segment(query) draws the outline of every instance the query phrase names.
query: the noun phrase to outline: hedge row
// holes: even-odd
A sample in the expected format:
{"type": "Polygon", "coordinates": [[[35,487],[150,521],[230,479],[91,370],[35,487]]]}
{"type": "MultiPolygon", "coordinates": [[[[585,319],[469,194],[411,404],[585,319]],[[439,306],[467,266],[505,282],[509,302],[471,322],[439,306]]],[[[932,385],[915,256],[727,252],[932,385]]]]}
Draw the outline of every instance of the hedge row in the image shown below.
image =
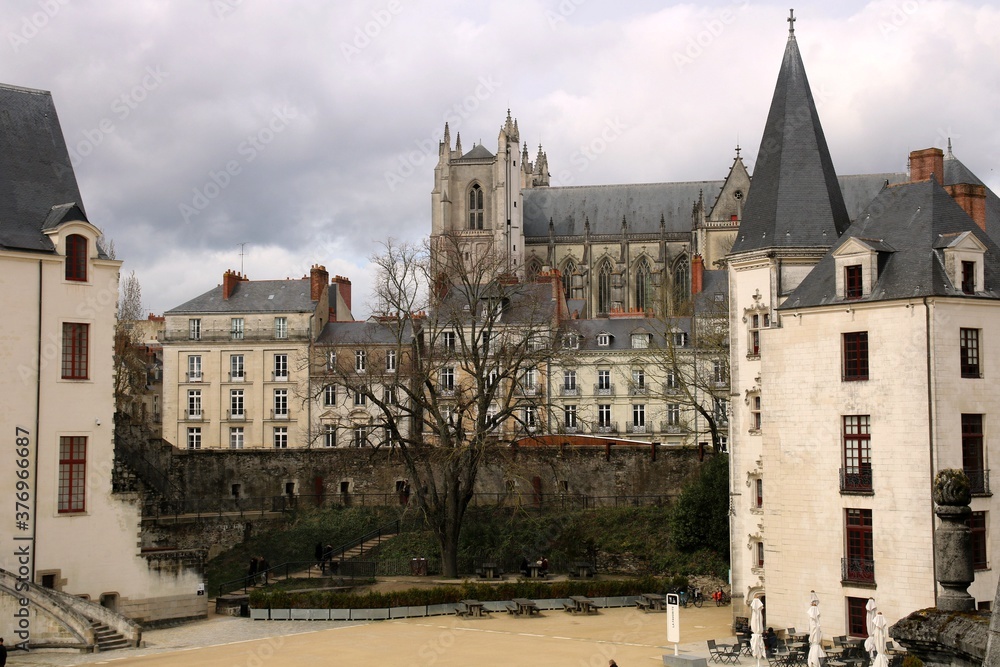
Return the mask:
{"type": "Polygon", "coordinates": [[[295,609],[364,609],[430,605],[457,602],[464,599],[476,599],[485,601],[508,600],[515,598],[543,599],[564,598],[574,595],[597,597],[623,596],[666,591],[688,585],[684,577],[667,578],[644,577],[636,579],[549,582],[521,580],[492,584],[465,581],[460,585],[450,585],[390,592],[349,593],[330,591],[297,591],[257,589],[250,594],[250,606],[254,608],[295,609]]]}

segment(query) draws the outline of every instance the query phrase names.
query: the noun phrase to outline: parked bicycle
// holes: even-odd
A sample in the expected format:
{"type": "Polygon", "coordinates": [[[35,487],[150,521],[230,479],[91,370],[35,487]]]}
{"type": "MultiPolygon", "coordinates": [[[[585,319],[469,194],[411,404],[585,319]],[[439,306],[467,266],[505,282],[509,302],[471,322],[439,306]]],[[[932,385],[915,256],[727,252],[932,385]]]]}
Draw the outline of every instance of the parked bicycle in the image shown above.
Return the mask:
{"type": "Polygon", "coordinates": [[[730,594],[720,589],[711,595],[715,601],[717,606],[722,606],[731,604],[731,598],[730,594]]]}
{"type": "Polygon", "coordinates": [[[685,605],[689,602],[697,608],[701,608],[704,603],[704,596],[703,596],[700,588],[694,587],[688,589],[685,605]]]}

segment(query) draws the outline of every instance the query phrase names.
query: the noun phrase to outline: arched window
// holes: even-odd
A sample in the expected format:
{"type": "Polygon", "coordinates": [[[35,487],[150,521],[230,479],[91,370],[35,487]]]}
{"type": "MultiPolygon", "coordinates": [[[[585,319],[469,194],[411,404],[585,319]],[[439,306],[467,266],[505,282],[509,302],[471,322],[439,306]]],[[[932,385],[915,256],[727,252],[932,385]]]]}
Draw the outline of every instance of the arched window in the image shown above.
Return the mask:
{"type": "Polygon", "coordinates": [[[576,266],[573,260],[567,260],[564,265],[561,273],[561,277],[565,296],[567,299],[571,298],[572,275],[576,270],[576,266]]]}
{"type": "Polygon", "coordinates": [[[635,308],[642,310],[651,309],[653,304],[653,297],[650,265],[647,260],[644,258],[639,261],[635,271],[635,308]]]}
{"type": "Polygon", "coordinates": [[[483,201],[483,191],[479,184],[474,184],[469,192],[469,229],[476,230],[481,230],[484,228],[483,201]]]}
{"type": "Polygon", "coordinates": [[[604,315],[609,313],[611,304],[611,292],[612,282],[611,278],[612,270],[610,262],[605,261],[601,266],[598,275],[598,314],[604,315]]]}
{"type": "Polygon", "coordinates": [[[67,236],[66,243],[66,253],[65,276],[66,280],[79,281],[87,281],[87,275],[88,243],[86,237],[75,234],[67,236]]]}
{"type": "Polygon", "coordinates": [[[688,259],[685,255],[676,263],[673,274],[674,302],[676,308],[682,307],[689,301],[691,289],[690,284],[690,267],[688,259]]]}
{"type": "Polygon", "coordinates": [[[526,271],[526,278],[528,282],[533,282],[537,279],[542,267],[540,261],[536,258],[532,258],[527,262],[526,271]]]}

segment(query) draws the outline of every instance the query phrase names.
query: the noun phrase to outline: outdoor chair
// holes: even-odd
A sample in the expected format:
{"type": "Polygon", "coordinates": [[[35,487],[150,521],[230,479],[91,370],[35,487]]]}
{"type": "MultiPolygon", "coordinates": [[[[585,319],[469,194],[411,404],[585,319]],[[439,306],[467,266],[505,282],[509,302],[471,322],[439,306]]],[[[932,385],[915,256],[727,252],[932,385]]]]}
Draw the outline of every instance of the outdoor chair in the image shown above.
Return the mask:
{"type": "Polygon", "coordinates": [[[709,639],[707,644],[710,654],[710,660],[722,664],[735,664],[739,662],[739,657],[740,649],[738,645],[731,646],[729,645],[717,645],[715,640],[709,639]]]}

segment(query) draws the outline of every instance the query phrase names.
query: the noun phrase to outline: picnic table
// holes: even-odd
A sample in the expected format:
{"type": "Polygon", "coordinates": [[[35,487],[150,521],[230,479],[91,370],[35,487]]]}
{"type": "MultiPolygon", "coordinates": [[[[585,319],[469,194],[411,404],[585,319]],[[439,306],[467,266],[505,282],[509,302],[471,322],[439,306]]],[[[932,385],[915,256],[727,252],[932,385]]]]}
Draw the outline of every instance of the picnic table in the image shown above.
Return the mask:
{"type": "Polygon", "coordinates": [[[597,613],[598,611],[595,601],[585,596],[570,596],[570,602],[564,604],[566,611],[573,613],[597,613]]]}
{"type": "Polygon", "coordinates": [[[464,605],[464,610],[460,607],[456,613],[461,616],[463,615],[467,615],[471,617],[482,617],[485,611],[484,604],[485,603],[472,599],[461,600],[461,604],[464,605]]]}
{"type": "Polygon", "coordinates": [[[527,565],[528,573],[528,578],[544,578],[546,575],[546,570],[544,570],[541,563],[536,562],[534,563],[530,563],[527,565]]]}
{"type": "Polygon", "coordinates": [[[650,593],[648,594],[642,594],[636,602],[637,607],[646,611],[662,611],[666,609],[666,600],[665,596],[661,594],[650,593]]]}
{"type": "Polygon", "coordinates": [[[570,572],[570,577],[589,578],[594,577],[594,568],[591,563],[580,561],[572,564],[570,572]]]}
{"type": "Polygon", "coordinates": [[[497,563],[492,562],[482,563],[480,577],[484,579],[495,579],[500,578],[501,574],[500,568],[497,563]]]}
{"type": "Polygon", "coordinates": [[[507,607],[512,614],[523,615],[528,615],[539,614],[540,611],[537,605],[533,600],[524,598],[515,598],[512,600],[514,607],[507,607]]]}

